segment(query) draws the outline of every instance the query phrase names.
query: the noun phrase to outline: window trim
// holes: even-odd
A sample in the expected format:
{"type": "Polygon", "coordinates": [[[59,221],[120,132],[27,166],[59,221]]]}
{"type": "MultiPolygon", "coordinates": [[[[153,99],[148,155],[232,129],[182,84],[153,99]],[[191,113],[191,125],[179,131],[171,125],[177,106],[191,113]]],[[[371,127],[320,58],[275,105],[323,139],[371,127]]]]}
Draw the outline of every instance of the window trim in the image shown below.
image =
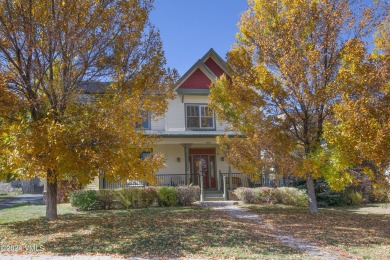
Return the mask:
{"type": "Polygon", "coordinates": [[[151,130],[151,116],[149,111],[144,110],[144,111],[141,112],[144,113],[146,112],[147,114],[147,119],[148,127],[146,128],[144,128],[142,124],[144,124],[142,123],[146,121],[142,121],[140,124],[136,124],[136,129],[139,130],[151,130]]]}
{"type": "Polygon", "coordinates": [[[185,126],[186,130],[201,131],[215,131],[216,129],[216,119],[215,112],[216,111],[212,110],[213,114],[213,127],[201,127],[201,117],[202,119],[201,112],[201,107],[210,107],[209,104],[205,103],[185,103],[184,110],[185,108],[185,126]],[[199,127],[188,127],[187,122],[187,107],[190,106],[198,106],[199,114],[199,127]]]}

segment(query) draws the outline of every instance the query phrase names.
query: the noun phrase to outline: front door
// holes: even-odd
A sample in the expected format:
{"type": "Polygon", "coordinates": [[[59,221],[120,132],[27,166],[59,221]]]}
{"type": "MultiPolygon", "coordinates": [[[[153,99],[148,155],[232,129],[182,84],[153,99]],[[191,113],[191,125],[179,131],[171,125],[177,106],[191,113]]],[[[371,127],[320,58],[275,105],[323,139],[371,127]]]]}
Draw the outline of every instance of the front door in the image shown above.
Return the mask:
{"type": "Polygon", "coordinates": [[[192,168],[193,166],[192,174],[191,178],[194,184],[197,185],[199,184],[199,175],[200,171],[203,176],[203,182],[204,188],[216,188],[215,164],[215,156],[213,155],[192,155],[192,168]]]}

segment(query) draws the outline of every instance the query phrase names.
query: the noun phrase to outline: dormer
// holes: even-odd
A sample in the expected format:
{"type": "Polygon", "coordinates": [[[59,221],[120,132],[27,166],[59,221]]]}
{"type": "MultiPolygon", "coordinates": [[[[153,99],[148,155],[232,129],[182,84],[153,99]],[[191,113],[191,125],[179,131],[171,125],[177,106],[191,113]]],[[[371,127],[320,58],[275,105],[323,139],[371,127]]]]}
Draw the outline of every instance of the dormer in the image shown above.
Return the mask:
{"type": "Polygon", "coordinates": [[[178,81],[175,86],[175,91],[180,95],[207,95],[211,92],[209,88],[212,82],[213,83],[223,74],[229,75],[226,68],[224,60],[211,48],[208,52],[191,67],[178,81]]]}

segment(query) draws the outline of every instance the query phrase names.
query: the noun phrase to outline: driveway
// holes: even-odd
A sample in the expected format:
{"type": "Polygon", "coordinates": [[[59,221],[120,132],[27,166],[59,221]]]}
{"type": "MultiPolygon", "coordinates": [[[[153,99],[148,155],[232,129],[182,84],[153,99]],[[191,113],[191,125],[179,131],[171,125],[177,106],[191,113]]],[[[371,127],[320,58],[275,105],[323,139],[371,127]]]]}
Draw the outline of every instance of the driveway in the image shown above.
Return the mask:
{"type": "Polygon", "coordinates": [[[28,204],[41,205],[43,204],[43,195],[39,195],[25,194],[26,195],[10,196],[0,197],[0,210],[28,203],[28,204]]]}

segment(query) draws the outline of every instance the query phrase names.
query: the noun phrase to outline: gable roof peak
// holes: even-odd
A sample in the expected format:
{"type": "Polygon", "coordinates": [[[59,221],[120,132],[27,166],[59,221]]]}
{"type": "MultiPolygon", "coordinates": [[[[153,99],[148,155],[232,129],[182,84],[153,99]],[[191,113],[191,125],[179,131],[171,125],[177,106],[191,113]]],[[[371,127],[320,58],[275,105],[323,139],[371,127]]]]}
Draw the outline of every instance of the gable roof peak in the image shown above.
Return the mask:
{"type": "Polygon", "coordinates": [[[211,58],[216,66],[220,67],[220,71],[222,71],[229,76],[227,70],[227,66],[226,68],[225,62],[217,53],[213,48],[210,48],[202,58],[198,59],[196,63],[178,80],[174,88],[174,90],[176,90],[181,87],[182,84],[186,82],[186,81],[195,71],[199,69],[209,78],[211,82],[215,82],[215,81],[221,73],[218,74],[218,76],[214,73],[213,69],[206,65],[207,61],[211,58]]]}

